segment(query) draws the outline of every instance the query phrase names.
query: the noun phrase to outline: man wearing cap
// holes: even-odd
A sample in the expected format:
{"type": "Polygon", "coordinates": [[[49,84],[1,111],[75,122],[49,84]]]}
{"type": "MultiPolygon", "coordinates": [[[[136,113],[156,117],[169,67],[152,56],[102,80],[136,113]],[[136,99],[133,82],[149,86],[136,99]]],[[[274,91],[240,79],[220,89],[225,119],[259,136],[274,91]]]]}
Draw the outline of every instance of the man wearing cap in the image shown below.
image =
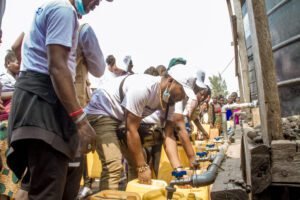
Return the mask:
{"type": "Polygon", "coordinates": [[[92,10],[99,5],[100,0],[52,0],[46,2],[35,10],[32,26],[23,43],[21,74],[15,85],[16,89],[13,96],[8,130],[9,142],[9,150],[7,156],[7,163],[19,179],[23,178],[22,182],[28,183],[28,198],[48,200],[75,199],[80,185],[70,178],[70,174],[68,170],[69,162],[73,160],[78,150],[85,154],[95,149],[95,132],[88,122],[76,96],[74,85],[75,69],[75,55],[77,40],[78,19],[92,10]],[[22,177],[26,171],[26,177],[22,177]]]}
{"type": "Polygon", "coordinates": [[[90,102],[85,109],[88,115],[88,119],[95,130],[97,135],[97,150],[103,167],[100,184],[100,190],[109,189],[119,189],[119,183],[123,168],[121,161],[122,153],[129,163],[129,180],[138,177],[139,181],[143,183],[150,183],[151,179],[151,172],[145,160],[138,130],[141,120],[157,110],[160,112],[160,118],[164,123],[166,137],[164,143],[166,151],[171,163],[174,168],[181,166],[176,149],[176,140],[173,134],[173,129],[172,116],[175,102],[180,101],[185,98],[185,95],[195,99],[192,82],[188,82],[185,76],[190,76],[182,66],[176,66],[170,70],[167,74],[162,77],[156,77],[144,74],[136,74],[119,77],[114,80],[114,84],[108,83],[103,85],[94,93],[90,102]],[[120,129],[118,128],[123,121],[126,128],[120,129]]]}
{"type": "MultiPolygon", "coordinates": [[[[190,166],[192,167],[194,161],[195,155],[194,151],[187,132],[186,127],[185,119],[191,119],[191,113],[195,114],[194,113],[195,108],[198,103],[204,101],[207,96],[207,86],[204,84],[205,74],[202,70],[195,70],[192,68],[188,68],[195,71],[192,77],[187,76],[187,82],[191,83],[195,82],[193,90],[197,97],[197,100],[186,97],[185,99],[175,104],[175,110],[173,116],[173,121],[176,128],[177,135],[182,143],[185,151],[190,161],[190,166]],[[194,78],[197,77],[197,79],[194,78]]],[[[148,124],[154,124],[159,127],[161,124],[157,111],[149,116],[142,119],[142,122],[148,124]]],[[[180,171],[181,166],[175,169],[180,171]]],[[[176,64],[178,65],[184,67],[182,64],[176,64]]],[[[197,127],[199,127],[198,125],[197,123],[197,127]]]]}

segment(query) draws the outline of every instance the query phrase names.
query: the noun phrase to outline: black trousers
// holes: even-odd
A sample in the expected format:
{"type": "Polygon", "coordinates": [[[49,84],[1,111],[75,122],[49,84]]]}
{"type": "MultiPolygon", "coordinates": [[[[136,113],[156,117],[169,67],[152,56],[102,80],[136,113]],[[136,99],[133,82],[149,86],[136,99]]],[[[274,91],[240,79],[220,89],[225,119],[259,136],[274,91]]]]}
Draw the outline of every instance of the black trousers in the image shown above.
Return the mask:
{"type": "Polygon", "coordinates": [[[70,159],[63,154],[56,150],[46,143],[41,140],[30,139],[21,141],[25,151],[27,155],[28,165],[27,172],[25,176],[22,181],[22,189],[28,191],[28,196],[30,200],[75,200],[78,194],[80,186],[80,182],[82,173],[82,163],[79,159],[80,165],[77,167],[69,167],[70,159]]]}

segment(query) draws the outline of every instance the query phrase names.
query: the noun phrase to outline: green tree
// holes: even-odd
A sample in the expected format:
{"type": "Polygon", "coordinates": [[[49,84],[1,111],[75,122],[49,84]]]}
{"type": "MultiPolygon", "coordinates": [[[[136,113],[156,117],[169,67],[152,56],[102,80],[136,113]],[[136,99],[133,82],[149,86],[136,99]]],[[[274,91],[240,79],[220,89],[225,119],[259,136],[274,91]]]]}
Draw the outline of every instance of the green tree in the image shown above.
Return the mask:
{"type": "Polygon", "coordinates": [[[212,96],[216,96],[223,95],[225,97],[229,94],[227,88],[226,82],[222,77],[220,73],[218,75],[214,75],[210,77],[209,76],[210,85],[212,92],[212,96]]]}

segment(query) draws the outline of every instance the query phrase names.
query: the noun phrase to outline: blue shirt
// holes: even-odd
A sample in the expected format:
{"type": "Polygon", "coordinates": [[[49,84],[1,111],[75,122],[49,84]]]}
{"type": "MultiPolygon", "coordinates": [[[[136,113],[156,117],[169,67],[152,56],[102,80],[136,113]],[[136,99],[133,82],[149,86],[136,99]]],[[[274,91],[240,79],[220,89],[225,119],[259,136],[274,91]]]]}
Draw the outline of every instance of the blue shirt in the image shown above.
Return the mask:
{"type": "Polygon", "coordinates": [[[75,9],[72,5],[68,0],[51,0],[36,9],[36,10],[31,28],[28,34],[26,34],[22,50],[22,56],[21,71],[30,70],[46,74],[49,74],[48,69],[49,71],[47,52],[47,45],[56,44],[64,46],[70,48],[68,63],[69,68],[74,77],[75,76],[76,62],[77,33],[78,25],[77,14],[75,9]]]}
{"type": "Polygon", "coordinates": [[[232,110],[227,110],[226,113],[226,120],[229,121],[233,113],[232,114],[232,110]]]}

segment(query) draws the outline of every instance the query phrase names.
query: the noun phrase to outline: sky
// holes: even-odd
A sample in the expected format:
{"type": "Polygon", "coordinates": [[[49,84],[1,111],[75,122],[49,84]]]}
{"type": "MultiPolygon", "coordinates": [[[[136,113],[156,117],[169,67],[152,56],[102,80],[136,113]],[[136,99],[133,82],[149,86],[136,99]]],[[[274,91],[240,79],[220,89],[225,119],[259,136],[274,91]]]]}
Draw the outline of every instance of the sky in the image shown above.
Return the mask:
{"type": "MultiPolygon", "coordinates": [[[[238,82],[235,76],[234,65],[233,61],[224,72],[225,68],[234,56],[233,47],[231,46],[232,38],[231,30],[226,0],[115,0],[111,3],[102,0],[99,6],[94,11],[83,17],[80,21],[88,23],[92,26],[98,38],[102,50],[105,57],[110,54],[125,55],[131,55],[134,66],[133,71],[139,73],[143,73],[146,68],[162,64],[167,66],[171,58],[176,57],[182,57],[186,59],[188,67],[201,67],[206,73],[206,78],[205,82],[209,84],[208,77],[223,72],[222,75],[226,81],[229,92],[238,91],[238,82]]],[[[3,35],[2,40],[3,42],[0,47],[0,71],[4,71],[4,59],[6,51],[11,45],[22,31],[26,32],[29,30],[33,14],[38,5],[46,0],[7,0],[6,10],[3,18],[2,25],[3,35]]]]}

